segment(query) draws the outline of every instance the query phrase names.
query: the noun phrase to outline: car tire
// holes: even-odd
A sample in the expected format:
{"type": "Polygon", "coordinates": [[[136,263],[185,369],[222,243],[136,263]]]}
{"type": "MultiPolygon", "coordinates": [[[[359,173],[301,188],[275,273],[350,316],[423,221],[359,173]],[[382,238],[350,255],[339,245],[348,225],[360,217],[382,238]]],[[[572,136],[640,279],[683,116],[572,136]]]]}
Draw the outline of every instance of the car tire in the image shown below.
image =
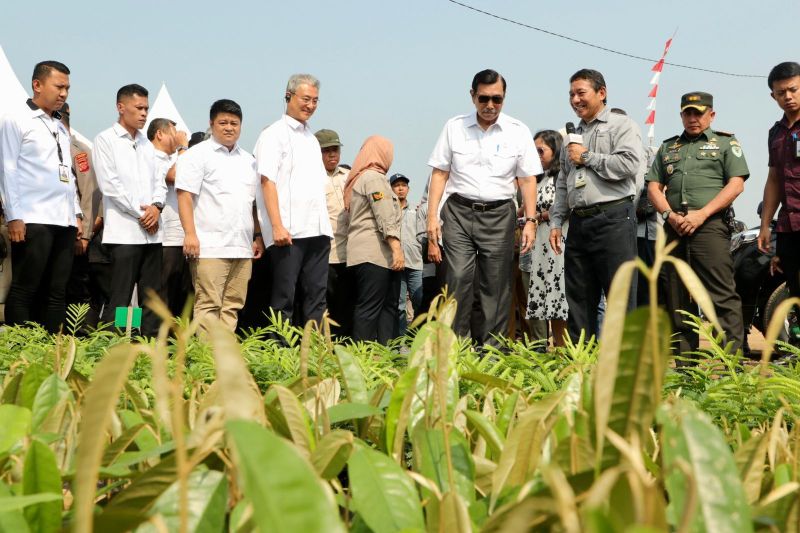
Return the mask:
{"type": "MultiPolygon", "coordinates": [[[[785,282],[777,287],[768,298],[763,310],[764,334],[766,337],[766,331],[770,324],[777,308],[781,303],[789,297],[789,291],[785,282]]],[[[779,333],[777,340],[784,342],[789,342],[790,337],[789,332],[789,320],[784,316],[784,324],[779,333]]]]}

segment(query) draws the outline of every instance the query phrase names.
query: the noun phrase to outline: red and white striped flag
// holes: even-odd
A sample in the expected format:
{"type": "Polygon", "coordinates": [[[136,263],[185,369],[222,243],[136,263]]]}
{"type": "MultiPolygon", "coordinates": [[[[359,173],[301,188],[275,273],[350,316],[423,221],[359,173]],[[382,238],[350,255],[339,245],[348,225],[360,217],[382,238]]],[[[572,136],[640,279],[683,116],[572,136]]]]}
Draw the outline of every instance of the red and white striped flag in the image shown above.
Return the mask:
{"type": "Polygon", "coordinates": [[[652,87],[649,94],[650,102],[647,108],[649,113],[644,124],[649,125],[647,137],[651,148],[655,148],[654,144],[655,134],[656,99],[658,91],[658,87],[659,79],[664,67],[665,62],[665,58],[672,43],[674,36],[667,40],[660,60],[655,63],[651,69],[653,73],[650,83],[652,87]]]}

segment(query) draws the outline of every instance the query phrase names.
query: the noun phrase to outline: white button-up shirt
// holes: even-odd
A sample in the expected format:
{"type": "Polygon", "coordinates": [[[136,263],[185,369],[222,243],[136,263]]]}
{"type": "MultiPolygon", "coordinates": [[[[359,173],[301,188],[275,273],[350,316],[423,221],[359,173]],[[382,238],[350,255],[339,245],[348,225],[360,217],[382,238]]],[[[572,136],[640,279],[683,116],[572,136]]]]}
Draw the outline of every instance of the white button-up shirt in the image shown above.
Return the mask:
{"type": "Polygon", "coordinates": [[[157,233],[150,235],[139,223],[139,218],[145,213],[141,206],[165,201],[167,187],[163,177],[157,179],[155,169],[155,158],[153,146],[141,132],[137,131],[134,139],[118,122],[102,132],[94,140],[93,158],[98,184],[103,194],[104,202],[104,225],[103,244],[149,244],[162,242],[162,229],[160,224],[157,233]]]}
{"type": "Polygon", "coordinates": [[[29,100],[28,106],[19,108],[0,119],[0,151],[2,158],[0,169],[0,196],[7,221],[20,220],[26,223],[48,224],[62,226],[76,226],[76,215],[80,213],[75,177],[71,169],[70,135],[60,121],[48,115],[29,100]],[[63,157],[58,157],[58,146],[63,157]]]}
{"type": "Polygon", "coordinates": [[[449,173],[445,191],[447,196],[455,193],[476,201],[492,201],[510,199],[515,195],[515,178],[534,176],[543,172],[530,129],[520,121],[501,113],[496,122],[485,131],[478,125],[476,112],[451,118],[446,124],[428,161],[429,166],[449,173]]]}
{"type": "Polygon", "coordinates": [[[194,194],[194,219],[197,236],[200,244],[200,258],[253,258],[253,205],[260,181],[253,156],[237,145],[230,151],[212,138],[198,144],[181,156],[177,162],[175,188],[194,194]]]}
{"type": "MultiPolygon", "coordinates": [[[[282,224],[293,238],[304,238],[324,235],[329,237],[333,236],[326,203],[326,186],[328,179],[322,160],[319,143],[308,126],[284,114],[283,117],[262,131],[256,143],[255,151],[258,173],[276,184],[282,224]]],[[[263,194],[257,194],[259,220],[263,233],[263,239],[266,247],[273,245],[272,226],[266,210],[263,194]]]]}
{"type": "MultiPolygon", "coordinates": [[[[167,191],[160,222],[163,229],[163,246],[183,246],[184,237],[184,233],[179,216],[176,190],[173,184],[167,183],[167,191]]],[[[168,155],[159,150],[155,150],[155,171],[157,177],[166,181],[166,175],[175,163],[176,165],[177,154],[168,155]]]]}

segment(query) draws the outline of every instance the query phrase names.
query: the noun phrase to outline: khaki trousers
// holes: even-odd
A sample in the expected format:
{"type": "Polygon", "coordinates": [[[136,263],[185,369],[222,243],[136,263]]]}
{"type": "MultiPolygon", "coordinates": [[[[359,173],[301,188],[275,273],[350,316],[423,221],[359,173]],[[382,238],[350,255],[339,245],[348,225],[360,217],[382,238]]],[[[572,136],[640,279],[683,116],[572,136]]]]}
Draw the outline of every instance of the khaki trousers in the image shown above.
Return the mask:
{"type": "Polygon", "coordinates": [[[238,319],[238,313],[244,304],[252,268],[252,260],[248,258],[240,259],[203,258],[189,263],[195,292],[194,317],[199,323],[199,332],[206,334],[209,330],[210,324],[216,318],[230,331],[235,331],[238,319]]]}

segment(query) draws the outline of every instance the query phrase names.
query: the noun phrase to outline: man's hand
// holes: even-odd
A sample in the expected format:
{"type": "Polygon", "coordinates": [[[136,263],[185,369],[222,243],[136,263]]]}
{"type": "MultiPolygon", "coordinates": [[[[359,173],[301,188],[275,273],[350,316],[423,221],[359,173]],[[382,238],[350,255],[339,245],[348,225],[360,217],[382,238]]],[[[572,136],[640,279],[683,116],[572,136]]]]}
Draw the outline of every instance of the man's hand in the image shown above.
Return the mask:
{"type": "Polygon", "coordinates": [[[257,236],[254,240],[252,244],[253,254],[253,259],[260,259],[265,251],[265,248],[263,240],[261,236],[257,236]]]}
{"type": "Polygon", "coordinates": [[[780,258],[776,255],[771,258],[769,270],[771,276],[773,276],[777,273],[783,273],[780,263],[780,258]]]}
{"type": "Polygon", "coordinates": [[[88,247],[89,241],[83,238],[79,238],[75,241],[74,250],[74,254],[77,256],[81,256],[86,254],[88,247]]]}
{"type": "Polygon", "coordinates": [[[179,146],[183,146],[184,147],[188,146],[188,137],[186,132],[179,130],[177,132],[176,138],[179,146]]]}
{"type": "Polygon", "coordinates": [[[430,243],[435,243],[438,247],[438,244],[441,239],[441,228],[439,222],[435,218],[432,220],[429,219],[427,231],[428,241],[430,243]]]}
{"type": "Polygon", "coordinates": [[[76,217],[76,228],[77,232],[76,235],[76,239],[80,240],[83,236],[83,220],[80,218],[76,217]]]}
{"type": "Polygon", "coordinates": [[[157,221],[156,223],[151,226],[148,228],[146,228],[147,233],[151,235],[155,235],[159,229],[159,225],[157,221]]]}
{"type": "Polygon", "coordinates": [[[581,144],[573,143],[568,144],[568,157],[574,164],[579,165],[584,164],[580,157],[583,152],[587,151],[587,148],[581,144]]]}
{"type": "Polygon", "coordinates": [[[16,219],[8,222],[8,231],[11,242],[25,242],[26,227],[25,223],[20,219],[16,219]]]}
{"type": "Polygon", "coordinates": [[[531,248],[535,240],[536,234],[536,224],[531,221],[526,221],[522,231],[521,241],[521,245],[520,254],[524,254],[528,252],[531,248]]]}
{"type": "Polygon", "coordinates": [[[275,245],[280,246],[288,246],[292,245],[292,240],[291,236],[286,228],[282,226],[273,226],[273,240],[275,245]]]}
{"type": "Polygon", "coordinates": [[[562,232],[561,228],[552,228],[550,234],[549,241],[552,249],[556,255],[560,255],[562,252],[561,244],[562,242],[562,232]]]}
{"type": "Polygon", "coordinates": [[[682,229],[682,225],[684,221],[684,217],[676,212],[671,212],[667,221],[678,234],[678,235],[682,236],[686,234],[684,230],[682,229]]]}
{"type": "Polygon", "coordinates": [[[404,268],[404,255],[399,240],[395,239],[393,240],[397,242],[396,246],[390,243],[392,250],[392,260],[391,269],[394,271],[402,271],[404,268]]]}
{"type": "Polygon", "coordinates": [[[139,221],[141,226],[150,233],[155,233],[150,229],[155,225],[157,227],[158,221],[160,216],[160,212],[158,208],[152,205],[143,205],[139,207],[144,210],[144,214],[140,217],[139,221]]]}
{"type": "Polygon", "coordinates": [[[428,260],[435,264],[440,264],[442,261],[442,256],[441,249],[437,242],[432,241],[428,239],[427,252],[428,260]]]}
{"type": "Polygon", "coordinates": [[[769,226],[765,227],[761,227],[758,236],[757,242],[759,251],[765,254],[770,252],[771,248],[771,230],[769,226]]]}
{"type": "Polygon", "coordinates": [[[93,226],[93,234],[95,234],[99,232],[103,227],[103,217],[98,215],[95,219],[93,226]]]}
{"type": "Polygon", "coordinates": [[[183,251],[186,259],[191,260],[199,259],[200,244],[196,234],[185,234],[184,240],[183,251]]]}
{"type": "Polygon", "coordinates": [[[682,219],[680,227],[684,235],[692,235],[704,224],[708,217],[700,210],[690,210],[682,219]]]}

